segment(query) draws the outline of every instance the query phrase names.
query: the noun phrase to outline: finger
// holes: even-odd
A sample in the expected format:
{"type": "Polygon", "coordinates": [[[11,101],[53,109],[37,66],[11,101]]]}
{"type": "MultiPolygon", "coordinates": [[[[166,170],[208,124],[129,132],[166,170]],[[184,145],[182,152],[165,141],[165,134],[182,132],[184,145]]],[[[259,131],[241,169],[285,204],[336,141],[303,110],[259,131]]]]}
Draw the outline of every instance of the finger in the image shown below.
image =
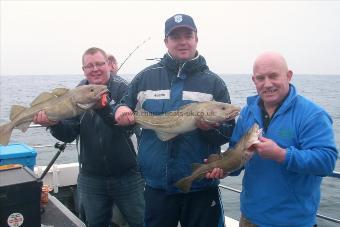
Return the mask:
{"type": "Polygon", "coordinates": [[[219,178],[221,179],[225,177],[225,176],[224,172],[221,168],[219,178]]]}
{"type": "Polygon", "coordinates": [[[262,137],[259,138],[260,143],[261,142],[265,142],[269,140],[269,139],[266,138],[262,136],[262,137]]]}
{"type": "Polygon", "coordinates": [[[134,115],[131,111],[128,115],[129,122],[130,124],[134,124],[135,122],[135,120],[134,115]]]}

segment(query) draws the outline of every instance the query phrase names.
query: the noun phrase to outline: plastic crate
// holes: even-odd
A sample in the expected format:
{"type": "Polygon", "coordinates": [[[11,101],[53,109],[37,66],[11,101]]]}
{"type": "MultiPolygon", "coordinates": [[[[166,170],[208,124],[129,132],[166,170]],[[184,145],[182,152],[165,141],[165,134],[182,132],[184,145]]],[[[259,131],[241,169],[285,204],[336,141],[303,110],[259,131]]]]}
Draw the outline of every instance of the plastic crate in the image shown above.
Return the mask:
{"type": "Polygon", "coordinates": [[[22,143],[13,143],[15,144],[10,144],[6,146],[4,146],[0,145],[0,167],[1,165],[14,164],[20,164],[28,167],[33,170],[36,163],[36,159],[37,153],[34,148],[22,143]]]}

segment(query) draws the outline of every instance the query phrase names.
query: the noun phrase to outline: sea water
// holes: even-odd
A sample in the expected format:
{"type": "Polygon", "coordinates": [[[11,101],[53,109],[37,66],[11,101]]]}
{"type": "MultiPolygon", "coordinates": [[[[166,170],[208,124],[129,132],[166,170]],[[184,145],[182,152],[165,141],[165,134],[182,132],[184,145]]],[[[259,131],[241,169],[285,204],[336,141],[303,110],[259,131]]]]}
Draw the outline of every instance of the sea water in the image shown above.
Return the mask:
{"type": "MultiPolygon", "coordinates": [[[[50,91],[57,87],[74,88],[83,77],[82,75],[23,75],[21,76],[0,76],[0,123],[8,121],[11,105],[16,104],[26,106],[39,94],[44,91],[50,91]]],[[[293,75],[292,83],[297,87],[298,93],[312,100],[323,107],[332,117],[337,148],[340,149],[340,75],[293,75]]],[[[340,179],[325,177],[322,186],[322,195],[319,213],[339,219],[340,219],[340,179]]],[[[229,91],[232,103],[241,106],[245,105],[247,96],[255,95],[256,91],[251,79],[251,75],[221,75],[227,86],[229,91]]],[[[22,142],[32,146],[43,145],[53,145],[58,141],[43,128],[31,128],[25,134],[15,129],[11,138],[11,142],[22,142]]],[[[225,214],[226,215],[236,219],[240,218],[239,205],[239,194],[226,190],[221,190],[225,214]]],[[[37,165],[47,165],[50,161],[57,150],[52,147],[36,148],[37,152],[37,165]]],[[[56,163],[69,163],[76,162],[78,155],[74,146],[69,145],[56,161],[56,163]]],[[[221,183],[240,190],[241,186],[242,175],[235,177],[228,177],[222,180],[221,183]]],[[[318,219],[318,226],[340,226],[324,220],[318,219]]],[[[134,77],[131,75],[122,75],[128,82],[134,77]]],[[[340,161],[338,160],[336,167],[336,171],[340,171],[340,161]]]]}

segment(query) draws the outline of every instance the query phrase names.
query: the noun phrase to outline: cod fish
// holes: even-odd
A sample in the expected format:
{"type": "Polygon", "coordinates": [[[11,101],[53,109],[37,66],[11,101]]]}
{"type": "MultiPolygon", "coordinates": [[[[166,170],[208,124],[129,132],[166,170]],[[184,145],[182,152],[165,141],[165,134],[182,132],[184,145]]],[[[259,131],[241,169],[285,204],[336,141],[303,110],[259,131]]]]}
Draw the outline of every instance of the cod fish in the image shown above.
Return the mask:
{"type": "Polygon", "coordinates": [[[192,163],[193,171],[191,175],[183,178],[176,182],[175,186],[185,193],[189,192],[193,181],[197,179],[203,179],[206,173],[211,171],[215,168],[221,168],[225,173],[229,173],[234,171],[243,167],[246,161],[246,151],[251,149],[253,145],[260,142],[259,138],[262,134],[262,129],[259,129],[259,125],[255,123],[248,131],[239,141],[234,148],[230,148],[225,152],[221,155],[213,154],[209,156],[206,164],[192,163]]]}
{"type": "Polygon", "coordinates": [[[138,125],[142,128],[147,129],[151,129],[155,131],[159,139],[163,141],[167,141],[175,137],[180,134],[195,130],[197,128],[195,124],[198,119],[200,118],[207,122],[212,123],[218,123],[234,119],[238,115],[240,111],[240,107],[231,104],[213,101],[207,101],[205,102],[197,102],[189,104],[183,106],[179,109],[175,111],[168,112],[160,115],[154,115],[148,112],[141,110],[135,112],[135,120],[138,125]]]}
{"type": "Polygon", "coordinates": [[[30,105],[30,107],[26,107],[15,105],[11,106],[10,119],[11,121],[0,126],[0,144],[7,145],[14,128],[20,129],[22,132],[26,132],[34,117],[39,111],[44,109],[49,119],[55,121],[73,117],[78,115],[90,109],[101,99],[102,95],[108,92],[106,85],[83,85],[70,90],[66,88],[57,88],[50,92],[44,92],[37,96],[30,105]]]}

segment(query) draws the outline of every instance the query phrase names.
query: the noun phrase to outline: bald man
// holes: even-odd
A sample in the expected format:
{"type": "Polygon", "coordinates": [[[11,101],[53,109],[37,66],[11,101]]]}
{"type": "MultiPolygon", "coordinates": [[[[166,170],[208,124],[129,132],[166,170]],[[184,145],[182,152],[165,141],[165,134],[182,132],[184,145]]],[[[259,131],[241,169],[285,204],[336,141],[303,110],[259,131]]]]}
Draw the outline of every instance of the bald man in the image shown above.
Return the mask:
{"type": "MultiPolygon", "coordinates": [[[[255,85],[258,95],[247,98],[247,104],[242,110],[231,139],[230,145],[232,148],[255,122],[265,131],[260,139],[260,143],[255,145],[252,158],[246,163],[240,200],[242,216],[240,222],[240,227],[269,226],[310,227],[316,225],[316,215],[320,199],[320,188],[322,177],[331,174],[334,169],[338,151],[335,145],[331,118],[325,110],[311,101],[298,94],[295,86],[290,83],[293,73],[288,67],[286,61],[279,53],[271,52],[265,52],[257,57],[253,66],[253,74],[252,79],[255,85]]],[[[207,175],[208,178],[221,178],[223,174],[220,169],[215,169],[212,173],[207,175]]],[[[238,175],[242,170],[239,171],[230,175],[238,175]]]]}

